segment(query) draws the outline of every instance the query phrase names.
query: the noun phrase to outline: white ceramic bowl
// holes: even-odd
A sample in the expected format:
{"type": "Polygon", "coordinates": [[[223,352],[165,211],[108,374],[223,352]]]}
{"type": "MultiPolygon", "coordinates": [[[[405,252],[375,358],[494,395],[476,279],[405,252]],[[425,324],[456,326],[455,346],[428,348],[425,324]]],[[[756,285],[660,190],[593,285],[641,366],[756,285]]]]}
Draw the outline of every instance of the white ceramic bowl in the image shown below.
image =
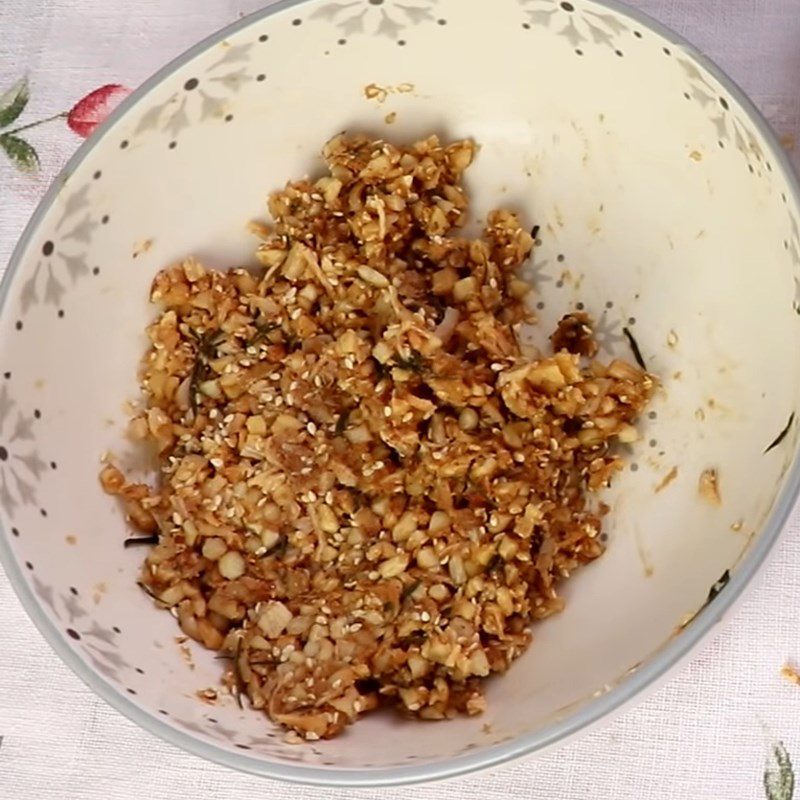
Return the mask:
{"type": "Polygon", "coordinates": [[[62,658],[106,700],[145,728],[200,755],[252,773],[327,784],[394,784],[461,774],[543,749],[592,725],[658,679],[712,629],[752,577],[772,546],[798,491],[797,425],[767,449],[794,417],[800,383],[800,249],[797,184],[785,157],[762,118],[732,82],[685,42],[634,11],[589,0],[443,0],[313,0],[279,3],[205,41],[150,79],[74,157],[28,225],[3,283],[0,325],[0,488],[3,562],[28,612],[62,658]],[[244,224],[263,214],[266,194],[286,180],[319,169],[318,151],[326,138],[347,127],[403,140],[437,131],[447,137],[473,136],[483,147],[468,177],[477,216],[498,205],[512,205],[541,227],[541,244],[530,270],[539,290],[534,302],[546,327],[581,303],[597,318],[604,351],[631,357],[622,328],[631,329],[651,370],[665,381],[625,473],[613,487],[608,553],[568,583],[566,612],[537,627],[534,644],[506,676],[491,682],[485,716],[438,724],[404,723],[391,714],[374,714],[334,741],[291,747],[263,716],[227,702],[213,708],[198,702],[194,692],[217,683],[221,662],[194,646],[192,670],[175,642],[175,620],[154,608],[134,583],[142,552],[122,550],[125,527],[115,502],[101,493],[96,476],[102,452],[121,448],[125,400],[136,394],[136,364],[144,346],[148,287],[157,269],[191,252],[215,267],[251,262],[255,244],[244,224]],[[718,469],[722,504],[715,507],[698,496],[698,475],[709,467],[718,469]],[[654,491],[675,466],[678,476],[660,492],[654,491]]]}

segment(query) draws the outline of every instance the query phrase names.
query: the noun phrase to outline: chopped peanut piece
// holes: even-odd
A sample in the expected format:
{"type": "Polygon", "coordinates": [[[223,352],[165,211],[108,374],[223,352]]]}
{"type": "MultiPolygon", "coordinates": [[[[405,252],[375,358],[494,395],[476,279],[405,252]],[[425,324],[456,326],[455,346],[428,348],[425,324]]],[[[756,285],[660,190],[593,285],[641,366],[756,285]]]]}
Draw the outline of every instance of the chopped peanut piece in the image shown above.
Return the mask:
{"type": "Polygon", "coordinates": [[[714,469],[706,469],[701,473],[698,484],[698,492],[703,499],[712,505],[717,506],[721,506],[721,497],[719,487],[719,480],[717,471],[714,469]]]}
{"type": "Polygon", "coordinates": [[[781,670],[781,675],[788,680],[796,685],[800,685],[800,674],[797,669],[789,664],[785,664],[781,670]]]}

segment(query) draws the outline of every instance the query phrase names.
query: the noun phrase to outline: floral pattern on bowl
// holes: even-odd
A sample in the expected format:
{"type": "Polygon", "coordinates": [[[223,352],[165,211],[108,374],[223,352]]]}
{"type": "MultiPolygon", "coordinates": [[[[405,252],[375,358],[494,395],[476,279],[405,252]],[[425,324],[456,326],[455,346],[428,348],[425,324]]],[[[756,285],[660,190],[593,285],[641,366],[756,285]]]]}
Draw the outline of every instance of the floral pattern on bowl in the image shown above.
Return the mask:
{"type": "MultiPolygon", "coordinates": [[[[702,64],[688,46],[641,20],[591,0],[500,0],[493,8],[492,31],[503,44],[489,64],[462,64],[459,71],[437,69],[436,59],[449,48],[486,46],[488,24],[473,5],[453,0],[309,2],[276,6],[189,54],[138,91],[77,157],[37,214],[13,260],[0,319],[0,518],[6,534],[0,550],[27,607],[61,654],[111,702],[150,729],[210,758],[262,774],[324,782],[391,783],[456,774],[529,752],[581,729],[645,686],[706,633],[720,609],[727,609],[768,550],[795,486],[799,376],[791,369],[762,393],[765,377],[790,362],[800,336],[800,244],[796,184],[765,126],[727,81],[702,64]],[[289,177],[316,168],[310,154],[345,124],[404,138],[436,129],[476,137],[483,146],[472,190],[491,206],[509,201],[539,226],[540,247],[529,270],[537,287],[533,308],[547,327],[572,307],[591,311],[605,353],[631,355],[632,341],[648,367],[665,379],[665,389],[612,496],[623,510],[613,528],[608,556],[578,581],[566,614],[540,627],[532,653],[491,689],[488,717],[451,723],[447,731],[377,717],[343,740],[295,749],[263,719],[222,694],[212,706],[197,696],[219,680],[220,663],[182,640],[171,616],[156,611],[134,585],[139,555],[121,548],[126,533],[118,511],[95,482],[100,455],[122,440],[123,402],[133,396],[149,283],[158,268],[192,251],[218,266],[246,262],[254,246],[244,229],[269,191],[289,177]],[[582,632],[600,630],[602,604],[626,617],[631,639],[597,647],[596,675],[579,672],[582,632]],[[696,478],[709,461],[722,464],[723,506],[718,512],[696,503],[696,478]],[[671,579],[680,547],[694,556],[678,587],[671,579]],[[740,330],[769,331],[776,350],[765,353],[740,330]],[[368,85],[411,87],[370,103],[368,85]],[[763,210],[751,237],[735,238],[757,204],[763,210]],[[520,91],[546,69],[550,79],[532,99],[520,91]],[[745,266],[758,257],[775,266],[755,280],[745,266]],[[756,485],[739,454],[761,459],[756,485]],[[653,492],[676,463],[681,473],[664,491],[653,492]],[[639,602],[615,605],[615,582],[639,602]],[[707,605],[709,589],[731,568],[730,579],[707,605]],[[701,611],[673,637],[681,619],[701,611]],[[683,205],[664,201],[681,190],[683,205]],[[563,673],[572,687],[551,679],[563,673]]],[[[121,90],[114,89],[73,113],[73,128],[85,133],[121,90]]],[[[29,169],[36,158],[14,156],[8,156],[29,169]]]]}

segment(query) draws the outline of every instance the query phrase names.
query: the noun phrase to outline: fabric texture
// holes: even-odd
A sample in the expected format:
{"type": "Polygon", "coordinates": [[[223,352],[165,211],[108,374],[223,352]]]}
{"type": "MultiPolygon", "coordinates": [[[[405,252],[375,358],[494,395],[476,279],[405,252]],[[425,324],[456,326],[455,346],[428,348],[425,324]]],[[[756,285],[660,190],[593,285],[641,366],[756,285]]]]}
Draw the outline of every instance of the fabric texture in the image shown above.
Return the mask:
{"type": "MultiPolygon", "coordinates": [[[[800,762],[800,689],[779,674],[784,662],[800,663],[800,508],[794,514],[770,562],[732,621],[665,685],[606,726],[557,751],[493,773],[430,787],[395,790],[341,790],[292,787],[236,773],[191,756],[144,732],[101,701],[63,665],[30,622],[0,570],[0,800],[125,800],[136,797],[211,800],[270,797],[297,800],[392,797],[424,800],[608,798],[612,800],[746,800],[792,797],[765,789],[764,769],[778,741],[800,762]]],[[[76,103],[99,87],[115,87],[94,98],[99,104],[111,103],[174,56],[210,33],[265,4],[260,0],[5,0],[0,5],[0,93],[28,74],[32,92],[25,119],[56,118],[24,132],[41,161],[37,174],[24,173],[0,153],[0,269],[4,269],[15,243],[42,193],[104,108],[92,101],[68,118],[76,103]]],[[[737,80],[765,113],[791,152],[800,130],[800,0],[630,0],[635,5],[688,37],[737,80]]]]}

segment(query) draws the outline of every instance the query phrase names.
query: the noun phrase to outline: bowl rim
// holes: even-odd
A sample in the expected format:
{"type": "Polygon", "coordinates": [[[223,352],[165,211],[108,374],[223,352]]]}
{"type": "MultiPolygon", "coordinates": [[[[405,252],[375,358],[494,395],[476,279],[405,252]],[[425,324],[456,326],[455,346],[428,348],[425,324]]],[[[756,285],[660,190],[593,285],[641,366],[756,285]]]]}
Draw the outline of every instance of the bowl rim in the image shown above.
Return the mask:
{"type": "MultiPolygon", "coordinates": [[[[13,552],[7,532],[0,521],[0,561],[20,602],[40,633],[60,658],[93,692],[138,726],[189,753],[245,773],[299,784],[334,787],[400,786],[454,778],[506,764],[563,743],[622,710],[660,682],[698,647],[737,602],[763,565],[779,537],[800,493],[800,462],[796,448],[785,481],[762,528],[762,532],[714,600],[700,612],[683,632],[669,641],[643,665],[604,694],[588,701],[580,710],[540,730],[497,745],[427,765],[412,765],[377,769],[334,769],[283,764],[229,751],[174,728],[128,698],[89,665],[72,649],[36,598],[13,552]]],[[[276,0],[265,7],[242,18],[202,39],[152,74],[116,108],[91,137],[78,148],[49,187],[25,227],[11,255],[0,285],[0,314],[5,306],[24,254],[67,181],[92,150],[135,105],[181,67],[219,42],[280,12],[317,0],[276,0]]],[[[788,186],[794,206],[800,207],[800,180],[789,157],[766,119],[740,86],[701,51],[676,32],[644,12],[618,0],[588,0],[592,4],[619,13],[668,41],[704,67],[742,108],[768,146],[788,186]]]]}

